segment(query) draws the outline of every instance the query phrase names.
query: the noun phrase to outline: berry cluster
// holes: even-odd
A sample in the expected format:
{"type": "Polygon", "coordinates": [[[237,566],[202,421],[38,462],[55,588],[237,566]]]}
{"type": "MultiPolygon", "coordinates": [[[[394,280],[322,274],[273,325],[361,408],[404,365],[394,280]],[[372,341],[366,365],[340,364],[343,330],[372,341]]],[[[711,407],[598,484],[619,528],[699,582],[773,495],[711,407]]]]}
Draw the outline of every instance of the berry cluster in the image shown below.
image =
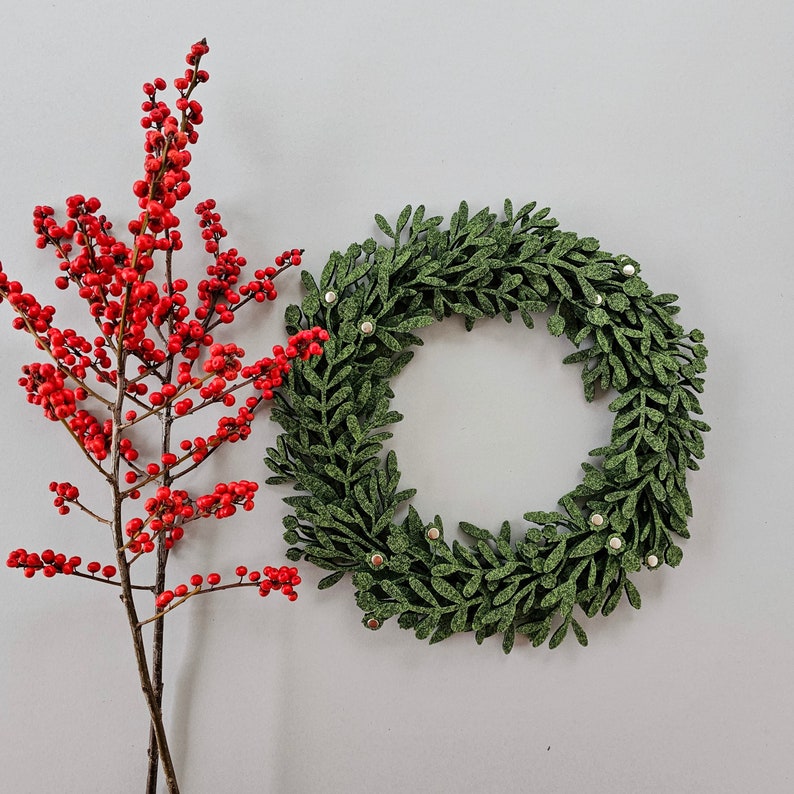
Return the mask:
{"type": "Polygon", "coordinates": [[[109,504],[96,513],[80,502],[79,488],[68,481],[50,483],[54,506],[63,515],[76,508],[109,528],[116,565],[108,565],[46,550],[38,553],[19,548],[8,554],[7,567],[21,569],[25,577],[65,574],[118,587],[132,634],[140,681],[151,720],[148,785],[151,789],[161,762],[169,791],[178,790],[155,683],[162,680],[163,630],[153,632],[151,654],[146,653],[141,626],[158,619],[191,596],[230,588],[253,587],[263,596],[277,589],[293,602],[300,579],[296,568],[236,569],[239,581],[221,585],[221,574],[213,572],[156,595],[154,615],[141,621],[135,591],[159,592],[174,545],[185,537],[185,527],[194,520],[229,517],[253,509],[258,484],[244,479],[218,483],[211,492],[193,496],[179,480],[192,472],[220,447],[248,439],[258,407],[275,396],[294,364],[321,355],[329,334],[319,326],[299,332],[264,357],[260,351],[247,359],[245,351],[227,336],[243,307],[268,306],[277,298],[276,277],[302,262],[303,249],[286,249],[269,264],[247,270],[248,262],[236,248],[227,246],[228,233],[212,198],[195,207],[207,262],[191,296],[188,281],[174,269],[183,244],[180,228],[181,203],[190,195],[192,151],[205,116],[193,92],[210,77],[199,65],[208,48],[204,40],[193,45],[186,57],[187,69],[172,82],[176,100],[166,100],[167,81],[160,76],[143,84],[143,174],[131,186],[138,206],[134,217],[117,232],[96,197],[74,193],[65,200],[65,218],[48,205],[38,205],[32,214],[36,248],[49,251],[56,265],[55,288],[76,297],[87,310],[88,333],[57,326],[55,307],[40,301],[0,269],[0,303],[5,301],[15,313],[13,327],[28,334],[44,360],[26,365],[18,383],[49,420],[63,425],[109,490],[109,504]],[[156,584],[139,583],[132,575],[147,567],[156,584]],[[151,565],[132,568],[136,561],[148,554],[151,565]]]}
{"type": "MultiPolygon", "coordinates": [[[[264,597],[274,590],[279,591],[292,602],[299,598],[295,588],[302,582],[296,568],[264,566],[261,573],[257,570],[249,571],[247,566],[237,566],[235,573],[239,580],[222,588],[226,589],[244,586],[257,586],[259,595],[264,597]]],[[[156,596],[155,605],[158,610],[174,607],[191,596],[207,591],[202,589],[205,582],[212,588],[218,588],[221,582],[221,575],[213,571],[204,578],[201,574],[195,574],[189,579],[190,587],[183,583],[170,590],[165,590],[156,596]]]]}
{"type": "MultiPolygon", "coordinates": [[[[59,573],[69,575],[76,573],[76,569],[83,563],[79,556],[67,557],[50,549],[45,550],[40,553],[27,552],[23,547],[10,552],[6,564],[8,568],[22,568],[25,577],[32,578],[39,569],[44,576],[50,578],[59,573]]],[[[116,575],[117,571],[116,567],[112,565],[101,566],[99,562],[92,561],[87,564],[86,568],[91,575],[101,572],[102,576],[109,579],[116,575]]]]}
{"type": "Polygon", "coordinates": [[[79,497],[79,489],[75,486],[68,482],[63,482],[59,483],[54,481],[49,484],[49,490],[56,494],[53,503],[60,514],[65,515],[70,512],[70,508],[67,502],[75,502],[79,497]]]}
{"type": "MultiPolygon", "coordinates": [[[[205,41],[194,44],[186,58],[188,69],[172,83],[178,95],[172,105],[163,96],[169,85],[161,76],[143,84],[144,173],[132,186],[139,212],[118,235],[97,197],[75,194],[67,197],[62,221],[52,206],[38,205],[32,213],[36,247],[53,251],[57,266],[56,289],[73,291],[86,305],[92,329],[88,334],[55,326],[55,307],[43,303],[0,270],[0,297],[15,310],[14,328],[27,332],[48,359],[25,366],[19,382],[31,403],[40,407],[48,419],[63,423],[88,458],[112,486],[115,501],[108,519],[92,513],[79,503],[79,489],[70,482],[51,482],[54,506],[64,515],[75,505],[114,528],[118,565],[130,565],[162,544],[167,551],[184,536],[186,522],[209,517],[226,518],[253,507],[257,484],[243,479],[218,484],[212,492],[194,497],[173,482],[193,470],[221,445],[248,439],[258,406],[274,397],[294,363],[322,354],[322,343],[330,337],[320,326],[304,330],[272,348],[272,355],[246,361],[246,352],[234,342],[217,339],[246,305],[270,304],[277,296],[274,280],[287,269],[302,264],[303,248],[286,249],[269,264],[245,276],[247,261],[236,248],[226,246],[228,234],[213,198],[195,206],[200,234],[210,260],[190,302],[188,280],[172,275],[173,255],[183,247],[178,206],[191,193],[191,148],[197,141],[204,110],[192,93],[210,77],[199,65],[208,48],[205,41]],[[212,433],[191,436],[172,449],[170,429],[174,422],[212,406],[237,410],[212,419],[212,433]],[[140,453],[151,437],[150,417],[169,429],[154,460],[140,453]],[[124,500],[140,498],[147,485],[155,491],[131,519],[124,500]],[[156,277],[158,261],[165,261],[164,278],[156,277]]],[[[25,569],[25,575],[72,573],[81,561],[48,551],[33,555],[20,548],[9,556],[8,566],[25,569]]],[[[299,579],[294,569],[265,569],[259,592],[280,589],[290,598],[299,579]]],[[[85,570],[109,579],[117,573],[116,567],[90,562],[85,570]]],[[[221,577],[210,573],[206,582],[216,586],[221,577]]],[[[261,573],[252,572],[248,584],[260,581],[261,573]]]]}
{"type": "MultiPolygon", "coordinates": [[[[263,570],[264,578],[261,582],[257,571],[248,574],[249,580],[259,583],[259,595],[265,597],[273,590],[279,590],[291,601],[297,600],[298,595],[293,589],[302,582],[296,568],[283,566],[278,569],[266,566],[263,570]]],[[[240,574],[241,568],[237,568],[237,576],[245,576],[244,572],[240,574]]]]}
{"type": "Polygon", "coordinates": [[[211,494],[200,496],[196,501],[196,507],[201,511],[201,515],[205,517],[212,515],[219,519],[228,517],[236,513],[236,505],[242,505],[244,510],[249,511],[254,507],[254,495],[258,488],[257,483],[243,480],[238,482],[218,483],[211,494]]]}

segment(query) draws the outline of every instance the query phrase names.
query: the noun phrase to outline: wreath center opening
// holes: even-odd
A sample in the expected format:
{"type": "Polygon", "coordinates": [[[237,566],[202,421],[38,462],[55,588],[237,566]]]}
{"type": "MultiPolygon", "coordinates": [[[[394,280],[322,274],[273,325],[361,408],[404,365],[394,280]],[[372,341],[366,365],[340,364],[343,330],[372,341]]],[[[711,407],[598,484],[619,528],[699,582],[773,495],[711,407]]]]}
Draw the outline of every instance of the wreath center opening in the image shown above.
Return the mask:
{"type": "Polygon", "coordinates": [[[589,404],[582,397],[578,368],[561,362],[571,349],[568,339],[551,337],[545,330],[546,315],[536,315],[536,329],[527,329],[517,314],[509,325],[499,318],[480,320],[468,334],[461,318],[454,316],[417,331],[426,344],[415,349],[413,361],[390,382],[395,394],[391,407],[403,414],[405,419],[389,428],[395,435],[386,445],[396,452],[403,474],[402,486],[418,488],[411,502],[422,516],[441,515],[448,539],[466,540],[456,527],[461,520],[494,529],[505,519],[521,527],[521,516],[528,510],[556,510],[556,505],[547,503],[550,495],[568,492],[581,477],[580,461],[587,459],[587,451],[608,443],[612,419],[601,396],[589,404]]]}

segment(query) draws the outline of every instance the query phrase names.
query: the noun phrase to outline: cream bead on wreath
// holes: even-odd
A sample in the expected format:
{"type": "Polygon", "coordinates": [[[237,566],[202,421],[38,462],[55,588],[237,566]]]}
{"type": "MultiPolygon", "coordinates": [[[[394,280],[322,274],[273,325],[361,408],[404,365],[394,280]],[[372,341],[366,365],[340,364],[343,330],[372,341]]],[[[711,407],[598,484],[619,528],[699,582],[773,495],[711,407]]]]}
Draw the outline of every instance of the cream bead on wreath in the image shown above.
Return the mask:
{"type": "Polygon", "coordinates": [[[686,332],[676,320],[675,294],[654,295],[640,276],[638,262],[601,251],[597,240],[558,230],[556,221],[530,203],[515,214],[508,199],[502,221],[486,209],[471,217],[464,202],[443,231],[440,217],[425,218],[424,207],[404,209],[393,229],[381,215],[374,218],[391,245],[368,241],[331,256],[318,285],[309,273],[301,273],[307,293],[301,305],[286,310],[288,331],[320,325],[330,332],[324,356],[294,368],[272,414],[284,431],[266,457],[274,483],[292,483],[297,494],[284,499],[295,512],[284,519],[290,559],[304,558],[331,572],[319,585],[328,588],[351,571],[364,625],[374,630],[396,615],[399,625],[435,643],[459,631],[474,631],[477,641],[502,632],[505,653],[512,649],[516,633],[526,635],[535,647],[548,640],[555,648],[571,629],[581,644],[588,643],[580,617],[612,613],[624,593],[633,607],[640,608],[640,594],[628,575],[640,570],[679,565],[683,553],[674,538],[688,537],[687,518],[692,513],[685,475],[703,456],[702,432],[710,428],[698,419],[707,351],[700,330],[686,332]],[[473,539],[472,545],[445,543],[440,516],[425,524],[413,507],[395,524],[396,509],[416,492],[402,488],[395,452],[380,455],[391,434],[386,428],[403,417],[390,409],[391,380],[412,358],[411,346],[422,342],[412,331],[454,314],[462,315],[469,331],[478,319],[500,315],[509,323],[516,312],[530,329],[534,314],[551,309],[547,327],[554,336],[565,334],[576,349],[564,362],[581,364],[585,399],[593,400],[597,387],[618,392],[608,406],[615,416],[609,445],[591,451],[582,482],[557,500],[563,512],[526,512],[529,527],[515,543],[507,521],[496,534],[463,521],[460,528],[473,539]]]}

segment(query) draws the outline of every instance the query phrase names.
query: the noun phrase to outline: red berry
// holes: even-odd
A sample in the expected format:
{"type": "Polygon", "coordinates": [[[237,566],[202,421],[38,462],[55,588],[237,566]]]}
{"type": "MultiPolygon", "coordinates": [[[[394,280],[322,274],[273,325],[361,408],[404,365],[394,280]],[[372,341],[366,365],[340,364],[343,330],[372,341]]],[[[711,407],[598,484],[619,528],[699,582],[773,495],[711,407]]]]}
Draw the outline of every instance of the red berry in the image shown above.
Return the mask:
{"type": "Polygon", "coordinates": [[[219,584],[221,580],[220,574],[214,572],[207,575],[207,582],[212,586],[219,584]]]}
{"type": "Polygon", "coordinates": [[[190,579],[190,584],[194,587],[198,587],[202,585],[203,581],[203,577],[198,574],[193,574],[190,579]]]}
{"type": "Polygon", "coordinates": [[[161,609],[165,607],[172,601],[174,597],[174,593],[170,590],[166,590],[157,596],[155,600],[156,607],[161,609]]]}

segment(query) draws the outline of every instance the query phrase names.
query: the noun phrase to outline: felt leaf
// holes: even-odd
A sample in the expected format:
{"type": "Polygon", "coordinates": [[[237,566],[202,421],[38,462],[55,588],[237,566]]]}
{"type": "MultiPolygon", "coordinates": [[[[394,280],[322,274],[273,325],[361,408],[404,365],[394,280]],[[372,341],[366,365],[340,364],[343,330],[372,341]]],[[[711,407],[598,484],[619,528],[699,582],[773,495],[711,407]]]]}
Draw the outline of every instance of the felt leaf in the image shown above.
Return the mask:
{"type": "Polygon", "coordinates": [[[635,276],[634,277],[627,279],[623,286],[623,290],[626,295],[630,297],[638,297],[646,293],[647,287],[645,283],[639,277],[635,276]]]}
{"type": "Polygon", "coordinates": [[[603,309],[599,307],[591,309],[586,313],[587,321],[594,326],[604,326],[609,324],[610,320],[609,314],[603,309]]]}
{"type": "Polygon", "coordinates": [[[547,327],[550,334],[554,336],[558,336],[562,335],[565,329],[565,320],[558,314],[554,314],[549,317],[547,321],[547,327]]]}
{"type": "Polygon", "coordinates": [[[571,250],[575,246],[578,239],[577,235],[572,232],[565,232],[560,234],[558,240],[549,255],[553,257],[561,258],[571,250]]]}
{"type": "Polygon", "coordinates": [[[561,562],[565,555],[566,547],[566,543],[564,539],[556,544],[556,546],[546,560],[543,569],[545,573],[551,572],[561,562]]]}
{"type": "Polygon", "coordinates": [[[435,613],[431,613],[421,620],[417,625],[415,629],[415,636],[420,640],[425,639],[431,635],[438,624],[438,620],[439,616],[435,613]]]}
{"type": "Polygon", "coordinates": [[[484,529],[478,527],[468,522],[463,521],[459,523],[459,528],[469,536],[479,540],[491,540],[492,536],[490,532],[484,529]]]}
{"type": "Polygon", "coordinates": [[[566,620],[553,634],[549,642],[549,648],[553,649],[559,646],[565,638],[570,624],[570,620],[566,620]]]}
{"type": "Polygon", "coordinates": [[[396,225],[396,231],[398,236],[403,229],[406,225],[411,215],[412,209],[411,205],[406,205],[399,215],[396,225]]]}
{"type": "Polygon", "coordinates": [[[516,577],[515,580],[501,589],[494,595],[493,602],[493,606],[499,606],[509,601],[520,587],[522,579],[516,577]]]}
{"type": "Polygon", "coordinates": [[[597,552],[604,548],[604,539],[602,534],[596,534],[587,538],[572,549],[569,554],[569,558],[576,558],[588,556],[597,552]]]}
{"type": "Polygon", "coordinates": [[[564,298],[571,299],[573,295],[573,292],[571,287],[565,279],[558,271],[553,268],[549,268],[549,271],[552,281],[559,292],[564,298]]]}
{"type": "Polygon", "coordinates": [[[629,404],[640,391],[637,387],[626,391],[608,405],[610,411],[615,412],[629,404]]]}
{"type": "Polygon", "coordinates": [[[395,234],[391,227],[385,218],[381,214],[377,214],[373,217],[376,223],[380,230],[388,237],[393,239],[395,238],[395,234]]]}
{"type": "Polygon", "coordinates": [[[451,627],[453,631],[458,632],[465,631],[468,623],[468,606],[464,605],[457,610],[454,615],[451,622],[451,627]]]}
{"type": "Polygon", "coordinates": [[[618,390],[625,388],[629,380],[628,375],[620,359],[614,355],[609,355],[609,362],[612,369],[612,387],[618,390]]]}
{"type": "Polygon", "coordinates": [[[672,567],[677,567],[683,559],[683,552],[681,548],[672,544],[667,550],[665,554],[665,561],[672,567]]]}
{"type": "Polygon", "coordinates": [[[495,568],[499,568],[500,562],[488,543],[481,539],[477,544],[477,549],[480,553],[486,559],[489,564],[495,568]]]}
{"type": "Polygon", "coordinates": [[[626,579],[624,585],[627,597],[632,607],[639,610],[641,607],[641,598],[639,592],[633,583],[626,579]]]}
{"type": "Polygon", "coordinates": [[[511,625],[505,630],[503,638],[502,647],[504,653],[509,654],[514,646],[515,634],[515,628],[511,625]]]}
{"type": "Polygon", "coordinates": [[[441,596],[454,603],[460,603],[463,599],[461,593],[457,590],[448,582],[444,579],[434,576],[431,580],[432,586],[436,593],[441,596]]]}
{"type": "Polygon", "coordinates": [[[404,320],[394,327],[390,329],[395,332],[403,333],[430,325],[434,322],[434,318],[429,314],[424,315],[415,315],[404,320]]]}
{"type": "Polygon", "coordinates": [[[579,269],[579,274],[588,279],[597,280],[601,281],[608,279],[612,276],[612,266],[607,263],[595,263],[593,264],[586,265],[579,269]]]}
{"type": "MultiPolygon", "coordinates": [[[[454,555],[464,564],[472,568],[480,569],[481,566],[477,558],[468,547],[455,540],[452,545],[454,555]]],[[[412,507],[408,509],[413,509],[412,507]]]]}
{"type": "Polygon", "coordinates": [[[602,607],[601,611],[604,616],[608,616],[616,607],[619,602],[623,592],[623,587],[617,586],[602,607]]]}
{"type": "Polygon", "coordinates": [[[570,581],[566,581],[548,592],[541,601],[540,607],[552,607],[562,602],[571,600],[571,596],[575,593],[575,584],[570,581]]]}
{"type": "Polygon", "coordinates": [[[462,591],[464,598],[470,598],[479,590],[482,580],[482,573],[475,573],[469,580],[464,587],[462,591]]]}
{"type": "Polygon", "coordinates": [[[454,632],[450,624],[446,624],[441,621],[431,637],[429,644],[435,644],[444,640],[451,636],[454,632]]]}
{"type": "Polygon", "coordinates": [[[494,581],[498,581],[508,576],[514,572],[518,566],[518,563],[514,561],[510,561],[501,566],[490,571],[486,574],[485,579],[490,582],[494,581]]]}
{"type": "Polygon", "coordinates": [[[538,647],[544,643],[550,631],[552,619],[550,614],[545,620],[535,623],[529,624],[522,633],[526,633],[530,636],[533,647],[538,647]]]}
{"type": "Polygon", "coordinates": [[[321,590],[327,589],[338,583],[343,577],[346,571],[338,571],[325,577],[318,582],[318,589],[321,590]]]}
{"type": "Polygon", "coordinates": [[[583,627],[573,618],[571,622],[571,627],[573,630],[577,640],[581,646],[586,647],[588,644],[588,640],[587,635],[583,627]]]}
{"type": "Polygon", "coordinates": [[[624,292],[611,292],[606,297],[606,302],[610,309],[619,312],[623,312],[627,310],[631,304],[624,292]]]}

